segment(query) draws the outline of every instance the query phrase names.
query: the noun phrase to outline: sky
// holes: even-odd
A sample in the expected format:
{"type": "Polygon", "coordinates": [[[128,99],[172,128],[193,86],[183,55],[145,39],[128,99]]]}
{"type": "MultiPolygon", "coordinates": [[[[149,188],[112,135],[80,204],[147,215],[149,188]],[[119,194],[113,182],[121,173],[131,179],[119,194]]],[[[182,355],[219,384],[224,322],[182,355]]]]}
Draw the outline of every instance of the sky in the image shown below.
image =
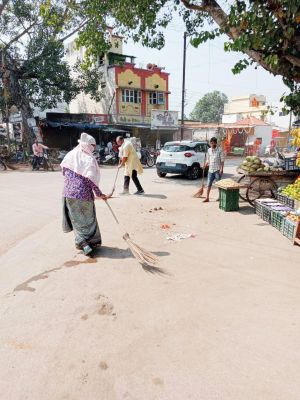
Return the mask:
{"type": "MultiPolygon", "coordinates": [[[[185,113],[188,117],[196,102],[206,93],[214,90],[218,90],[224,93],[229,97],[240,96],[251,94],[265,95],[267,101],[270,105],[278,103],[282,94],[287,91],[287,87],[283,83],[281,77],[275,77],[259,66],[256,70],[253,66],[242,72],[238,75],[234,75],[231,70],[235,63],[241,58],[245,58],[245,55],[233,52],[229,53],[224,52],[223,47],[225,37],[204,43],[197,48],[195,48],[188,42],[186,64],[186,104],[185,113]]],[[[182,74],[183,40],[184,27],[180,20],[174,19],[167,29],[165,37],[166,44],[162,50],[157,50],[146,48],[139,44],[129,41],[123,45],[123,53],[126,54],[136,56],[136,67],[145,66],[150,62],[165,68],[166,72],[170,73],[169,80],[169,89],[171,93],[169,99],[169,110],[180,111],[181,107],[182,74]]]]}

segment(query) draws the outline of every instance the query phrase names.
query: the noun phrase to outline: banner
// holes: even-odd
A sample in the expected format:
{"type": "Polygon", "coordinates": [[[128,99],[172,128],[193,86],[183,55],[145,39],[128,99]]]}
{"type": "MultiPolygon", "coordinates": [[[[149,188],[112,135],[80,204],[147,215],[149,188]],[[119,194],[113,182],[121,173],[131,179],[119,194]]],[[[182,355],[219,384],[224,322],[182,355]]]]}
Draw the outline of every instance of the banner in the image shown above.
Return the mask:
{"type": "Polygon", "coordinates": [[[156,110],[152,110],[151,113],[151,129],[172,129],[177,130],[178,128],[178,111],[172,111],[156,110]]]}

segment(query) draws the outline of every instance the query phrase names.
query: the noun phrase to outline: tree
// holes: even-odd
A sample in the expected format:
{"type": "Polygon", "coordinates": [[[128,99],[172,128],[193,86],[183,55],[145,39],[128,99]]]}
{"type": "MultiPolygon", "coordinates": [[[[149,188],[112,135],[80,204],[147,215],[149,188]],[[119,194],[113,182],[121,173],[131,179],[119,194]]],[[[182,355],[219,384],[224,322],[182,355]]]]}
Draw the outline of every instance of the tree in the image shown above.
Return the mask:
{"type": "Polygon", "coordinates": [[[235,51],[244,53],[247,57],[239,61],[233,68],[233,73],[238,73],[252,64],[259,65],[272,74],[282,76],[291,93],[283,96],[287,106],[297,114],[300,113],[300,9],[299,0],[249,0],[245,1],[239,0],[232,1],[198,0],[109,0],[104,1],[94,0],[88,0],[84,2],[87,6],[86,13],[88,18],[92,17],[91,21],[81,32],[79,36],[79,42],[89,48],[89,55],[91,55],[101,47],[99,33],[93,29],[93,24],[109,20],[124,35],[151,47],[161,48],[164,44],[163,30],[173,18],[174,12],[178,12],[186,24],[186,29],[191,39],[191,43],[196,47],[208,40],[213,39],[221,35],[226,35],[228,39],[224,47],[225,51],[235,51]],[[96,14],[98,19],[93,19],[96,14]]]}
{"type": "Polygon", "coordinates": [[[224,104],[228,102],[228,98],[225,94],[218,91],[214,91],[204,95],[196,104],[191,114],[190,115],[190,119],[200,121],[204,123],[218,123],[221,121],[224,110],[224,104]]]}
{"type": "Polygon", "coordinates": [[[81,91],[88,93],[95,99],[99,99],[101,95],[99,88],[101,76],[96,64],[88,65],[83,62],[77,62],[75,66],[71,68],[64,59],[65,53],[64,41],[81,28],[85,22],[84,17],[78,15],[79,11],[76,5],[76,1],[71,0],[50,2],[50,0],[1,0],[0,5],[0,109],[5,116],[7,108],[15,104],[21,112],[25,131],[25,138],[28,139],[29,128],[27,122],[27,118],[32,117],[32,107],[37,106],[43,109],[55,107],[60,101],[68,103],[81,91]]]}
{"type": "Polygon", "coordinates": [[[206,0],[0,0],[0,42],[1,48],[0,79],[0,87],[3,111],[3,97],[8,103],[17,105],[22,111],[25,128],[27,117],[32,115],[31,104],[40,105],[44,108],[53,106],[61,100],[68,102],[82,90],[96,99],[100,98],[99,83],[101,78],[96,61],[98,56],[108,51],[110,47],[107,25],[113,26],[115,32],[139,42],[146,46],[162,49],[164,42],[164,30],[177,12],[182,17],[192,44],[197,47],[204,42],[222,35],[226,35],[225,51],[236,51],[244,53],[247,57],[238,62],[233,69],[233,73],[238,73],[251,64],[259,65],[274,75],[280,75],[292,93],[283,96],[287,107],[300,115],[300,7],[299,0],[246,0],[222,1],[206,0]],[[64,42],[74,34],[78,35],[76,45],[86,47],[85,59],[79,62],[74,71],[64,60],[65,51],[64,42]]]}

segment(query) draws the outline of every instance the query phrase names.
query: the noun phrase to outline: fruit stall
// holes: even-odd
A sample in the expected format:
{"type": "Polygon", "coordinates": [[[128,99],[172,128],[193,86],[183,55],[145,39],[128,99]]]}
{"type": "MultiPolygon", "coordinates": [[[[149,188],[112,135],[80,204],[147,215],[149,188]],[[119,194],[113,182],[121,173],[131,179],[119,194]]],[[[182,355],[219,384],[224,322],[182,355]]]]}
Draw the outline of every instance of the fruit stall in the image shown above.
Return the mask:
{"type": "Polygon", "coordinates": [[[256,214],[262,218],[266,222],[270,224],[295,244],[300,245],[300,175],[295,181],[295,182],[282,189],[279,189],[277,193],[276,199],[272,198],[267,198],[257,199],[255,202],[255,208],[256,214]]]}
{"type": "Polygon", "coordinates": [[[264,172],[265,173],[270,173],[268,191],[273,195],[269,198],[262,198],[266,194],[261,192],[256,200],[255,198],[255,208],[256,214],[260,216],[264,221],[269,223],[286,237],[294,244],[300,245],[300,150],[300,128],[292,130],[293,141],[292,145],[299,150],[296,152],[282,158],[279,162],[279,164],[272,167],[266,165],[256,159],[247,160],[247,163],[243,162],[241,169],[245,170],[248,175],[264,172]],[[276,175],[284,179],[288,178],[291,179],[294,173],[294,181],[283,185],[283,180],[277,180],[276,175]],[[276,188],[276,195],[274,199],[274,192],[276,188]],[[276,184],[277,188],[272,184],[276,184]]]}
{"type": "Polygon", "coordinates": [[[237,181],[244,187],[240,189],[239,195],[242,200],[247,201],[250,205],[255,206],[255,200],[265,197],[268,198],[275,198],[278,188],[281,187],[286,186],[294,182],[300,172],[300,168],[298,166],[298,159],[294,153],[290,157],[284,156],[280,159],[275,159],[271,161],[264,161],[256,156],[247,156],[240,166],[238,168],[237,172],[241,175],[237,181]]]}

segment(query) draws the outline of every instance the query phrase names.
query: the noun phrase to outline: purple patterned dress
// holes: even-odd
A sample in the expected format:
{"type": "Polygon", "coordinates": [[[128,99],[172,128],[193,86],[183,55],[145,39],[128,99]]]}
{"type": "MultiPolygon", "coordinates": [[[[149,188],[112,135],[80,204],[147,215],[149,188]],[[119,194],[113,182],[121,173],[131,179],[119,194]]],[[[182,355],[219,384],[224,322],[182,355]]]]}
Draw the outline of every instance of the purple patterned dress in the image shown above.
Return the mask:
{"type": "Polygon", "coordinates": [[[63,168],[64,182],[65,182],[64,189],[64,197],[69,198],[81,200],[92,201],[95,199],[94,194],[95,193],[97,197],[100,197],[102,193],[98,187],[89,179],[74,172],[67,168],[63,168]]]}
{"type": "Polygon", "coordinates": [[[100,197],[102,193],[100,189],[89,179],[74,172],[67,168],[63,168],[64,181],[63,202],[63,231],[66,232],[74,231],[75,237],[75,243],[76,247],[81,249],[88,244],[93,246],[97,246],[101,245],[101,235],[97,221],[94,202],[95,196],[100,197]]]}

